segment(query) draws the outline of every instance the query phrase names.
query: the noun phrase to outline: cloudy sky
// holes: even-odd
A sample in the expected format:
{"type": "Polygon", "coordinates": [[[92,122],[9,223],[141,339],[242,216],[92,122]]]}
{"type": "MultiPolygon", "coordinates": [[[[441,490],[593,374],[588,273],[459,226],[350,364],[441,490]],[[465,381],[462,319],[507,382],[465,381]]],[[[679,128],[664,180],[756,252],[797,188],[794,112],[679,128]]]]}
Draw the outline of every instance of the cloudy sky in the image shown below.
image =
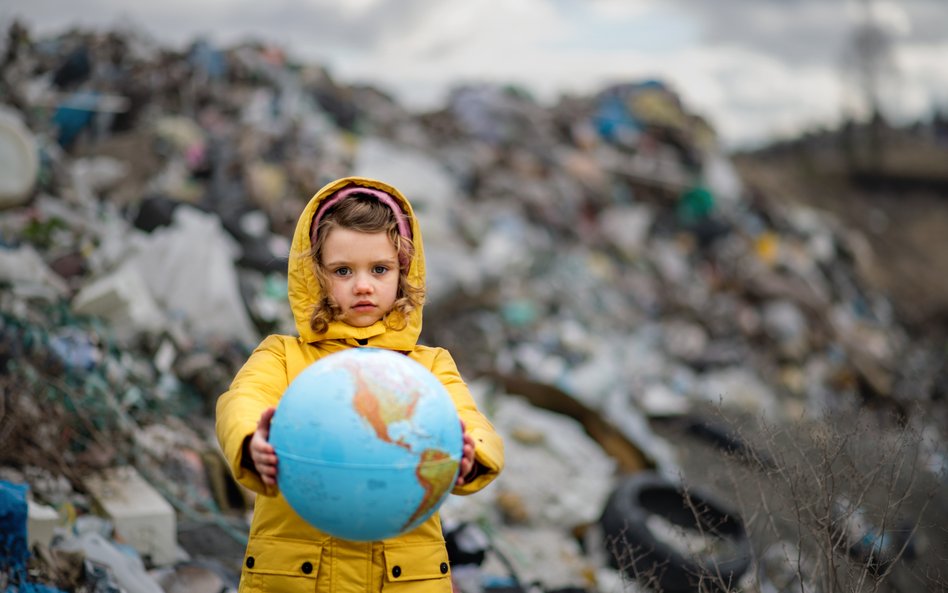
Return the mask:
{"type": "Polygon", "coordinates": [[[13,7],[0,8],[0,23],[20,16],[36,34],[51,33],[73,24],[106,29],[118,23],[132,23],[168,45],[182,46],[200,34],[223,45],[249,37],[278,43],[298,59],[322,62],[342,82],[370,82],[390,92],[409,108],[425,108],[439,106],[447,90],[455,83],[485,80],[523,85],[542,101],[553,101],[562,93],[592,93],[608,83],[660,77],[677,90],[689,108],[708,117],[729,147],[746,146],[836,121],[845,110],[859,110],[862,104],[851,51],[854,32],[870,12],[891,43],[881,87],[884,110],[892,119],[930,116],[934,104],[948,109],[948,0],[193,0],[14,0],[13,7]]]}

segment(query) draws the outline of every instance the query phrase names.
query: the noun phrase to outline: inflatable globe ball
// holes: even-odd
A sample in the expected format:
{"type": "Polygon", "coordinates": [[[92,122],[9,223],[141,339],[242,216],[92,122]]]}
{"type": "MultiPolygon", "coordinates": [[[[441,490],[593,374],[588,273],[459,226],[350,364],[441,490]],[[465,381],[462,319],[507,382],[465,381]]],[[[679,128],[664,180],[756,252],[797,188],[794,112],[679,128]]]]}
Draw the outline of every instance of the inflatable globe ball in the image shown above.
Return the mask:
{"type": "Polygon", "coordinates": [[[420,364],[397,352],[368,348],[352,348],[324,357],[303,370],[291,383],[281,398],[271,423],[270,440],[278,456],[278,487],[293,510],[314,527],[339,538],[360,541],[374,541],[392,537],[416,528],[441,506],[457,479],[463,444],[459,418],[451,397],[435,376],[420,364]]]}

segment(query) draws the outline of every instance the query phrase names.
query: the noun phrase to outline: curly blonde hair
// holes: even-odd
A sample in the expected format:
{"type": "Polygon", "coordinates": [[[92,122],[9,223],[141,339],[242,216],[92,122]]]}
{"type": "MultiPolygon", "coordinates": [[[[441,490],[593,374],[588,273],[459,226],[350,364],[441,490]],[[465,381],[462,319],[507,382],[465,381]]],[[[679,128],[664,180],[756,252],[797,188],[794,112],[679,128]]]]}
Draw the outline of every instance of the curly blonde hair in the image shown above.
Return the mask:
{"type": "Polygon", "coordinates": [[[423,305],[425,293],[424,288],[411,284],[408,279],[408,270],[414,254],[414,244],[410,238],[400,234],[396,217],[391,208],[371,195],[357,193],[331,206],[321,217],[313,233],[313,244],[309,255],[323,295],[322,299],[315,305],[310,318],[310,327],[318,334],[326,333],[330,322],[339,318],[341,309],[331,296],[329,272],[321,264],[322,250],[330,231],[336,227],[366,233],[385,232],[396,247],[399,262],[399,288],[393,308],[384,318],[385,325],[391,329],[400,330],[407,326],[409,314],[423,305]]]}

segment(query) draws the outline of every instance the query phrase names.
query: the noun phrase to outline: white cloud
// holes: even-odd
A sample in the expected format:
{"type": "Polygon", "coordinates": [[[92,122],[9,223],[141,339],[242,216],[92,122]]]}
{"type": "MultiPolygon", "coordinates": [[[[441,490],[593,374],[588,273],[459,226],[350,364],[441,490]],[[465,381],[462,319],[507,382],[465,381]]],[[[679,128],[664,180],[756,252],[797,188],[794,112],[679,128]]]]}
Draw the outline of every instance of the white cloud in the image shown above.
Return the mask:
{"type": "Polygon", "coordinates": [[[502,0],[485,0],[478,2],[467,2],[456,0],[446,0],[432,5],[402,34],[393,36],[384,48],[385,53],[404,58],[432,55],[436,57],[443,54],[470,48],[488,51],[498,47],[507,48],[536,43],[561,26],[556,14],[544,0],[522,0],[518,2],[506,2],[502,0]]]}
{"type": "Polygon", "coordinates": [[[945,56],[948,56],[948,41],[940,43],[907,45],[898,49],[899,74],[895,82],[904,91],[905,109],[908,113],[930,112],[931,106],[939,106],[943,109],[948,109],[948,70],[945,66],[945,56]]]}
{"type": "Polygon", "coordinates": [[[840,114],[838,77],[831,68],[811,66],[788,66],[775,58],[737,47],[693,48],[669,57],[661,65],[662,71],[680,93],[685,104],[693,110],[706,116],[729,146],[758,143],[769,137],[782,137],[806,128],[830,123],[840,114]]]}
{"type": "Polygon", "coordinates": [[[912,29],[912,24],[911,19],[903,6],[890,0],[878,0],[871,5],[874,19],[883,29],[891,34],[901,36],[905,36],[911,33],[912,29]]]}
{"type": "Polygon", "coordinates": [[[598,0],[584,2],[585,7],[593,13],[601,17],[613,18],[622,20],[642,15],[654,9],[656,3],[650,0],[598,0]]]}
{"type": "Polygon", "coordinates": [[[311,5],[314,8],[321,8],[330,7],[340,10],[340,12],[350,18],[358,18],[367,14],[372,10],[378,7],[385,0],[347,0],[340,2],[333,0],[304,0],[304,3],[311,5]]]}

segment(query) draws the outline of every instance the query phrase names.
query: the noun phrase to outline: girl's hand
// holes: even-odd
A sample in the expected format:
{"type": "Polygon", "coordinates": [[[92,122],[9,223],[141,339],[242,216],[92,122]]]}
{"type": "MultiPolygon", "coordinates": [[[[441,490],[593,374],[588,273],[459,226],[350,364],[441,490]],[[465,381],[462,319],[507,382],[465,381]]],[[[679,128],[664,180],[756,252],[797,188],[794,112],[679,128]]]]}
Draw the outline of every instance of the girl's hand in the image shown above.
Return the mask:
{"type": "Polygon", "coordinates": [[[277,473],[277,458],[274,448],[268,442],[271,421],[275,411],[275,407],[270,407],[261,414],[256,431],[253,434],[250,441],[249,450],[254,467],[266,485],[275,485],[277,473]]]}
{"type": "Polygon", "coordinates": [[[459,475],[455,486],[461,486],[471,481],[476,477],[475,466],[475,443],[472,437],[465,432],[465,426],[463,421],[461,421],[461,426],[463,437],[463,444],[459,475]]]}

